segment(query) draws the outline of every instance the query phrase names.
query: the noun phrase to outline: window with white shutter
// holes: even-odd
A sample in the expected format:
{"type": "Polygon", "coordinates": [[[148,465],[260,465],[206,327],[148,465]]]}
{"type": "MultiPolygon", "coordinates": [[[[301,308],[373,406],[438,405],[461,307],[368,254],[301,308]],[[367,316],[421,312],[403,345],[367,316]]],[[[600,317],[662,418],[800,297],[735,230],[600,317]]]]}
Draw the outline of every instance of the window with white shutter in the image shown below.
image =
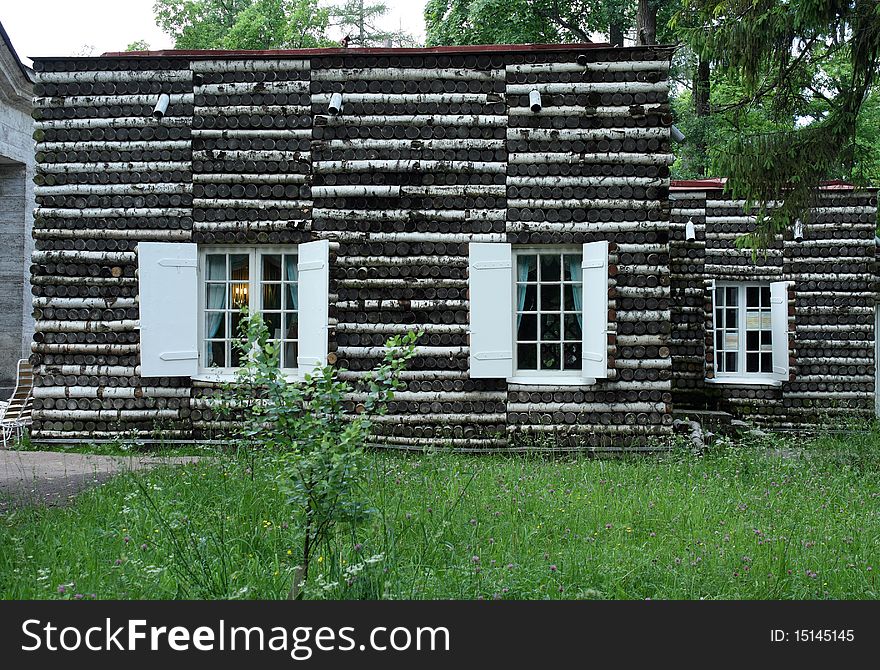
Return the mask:
{"type": "Polygon", "coordinates": [[[771,383],[788,379],[789,372],[788,299],[787,294],[788,282],[716,282],[713,292],[713,313],[714,383],[771,383]]]}
{"type": "Polygon", "coordinates": [[[783,281],[770,283],[771,303],[771,312],[773,348],[772,359],[773,377],[780,381],[787,381],[790,374],[789,321],[788,291],[790,282],[783,281]]]}
{"type": "Polygon", "coordinates": [[[198,302],[197,249],[196,244],[140,242],[137,247],[138,257],[141,377],[169,377],[194,376],[198,370],[198,302]]]}
{"type": "Polygon", "coordinates": [[[583,330],[582,375],[587,378],[602,379],[607,378],[608,324],[608,241],[603,241],[583,244],[582,261],[583,304],[583,330]]]}
{"type": "Polygon", "coordinates": [[[509,243],[473,243],[469,245],[470,353],[469,368],[471,378],[507,378],[513,375],[513,332],[512,328],[513,300],[513,282],[512,249],[509,243]]]}
{"type": "Polygon", "coordinates": [[[326,239],[298,245],[299,259],[298,267],[299,283],[299,312],[300,316],[299,335],[299,352],[297,358],[297,365],[301,376],[312,372],[316,366],[326,366],[328,351],[329,309],[329,243],[326,239]]]}

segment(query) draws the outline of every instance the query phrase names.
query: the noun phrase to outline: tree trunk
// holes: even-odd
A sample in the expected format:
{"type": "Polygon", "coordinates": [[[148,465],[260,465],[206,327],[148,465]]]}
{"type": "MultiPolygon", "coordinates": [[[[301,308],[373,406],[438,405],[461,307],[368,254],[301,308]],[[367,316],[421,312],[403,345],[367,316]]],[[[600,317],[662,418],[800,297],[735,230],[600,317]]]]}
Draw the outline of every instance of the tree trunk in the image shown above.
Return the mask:
{"type": "Polygon", "coordinates": [[[609,41],[612,46],[617,47],[623,47],[624,35],[623,26],[615,20],[615,21],[610,24],[609,29],[609,41]]]}
{"type": "Polygon", "coordinates": [[[656,44],[657,8],[653,0],[639,0],[636,19],[637,31],[637,42],[641,45],[651,45],[656,44]]]}
{"type": "MultiPolygon", "coordinates": [[[[699,59],[694,79],[694,107],[695,117],[704,118],[710,116],[710,62],[702,56],[699,59]]],[[[697,145],[698,155],[697,166],[701,176],[706,176],[708,148],[703,134],[697,145]]]]}

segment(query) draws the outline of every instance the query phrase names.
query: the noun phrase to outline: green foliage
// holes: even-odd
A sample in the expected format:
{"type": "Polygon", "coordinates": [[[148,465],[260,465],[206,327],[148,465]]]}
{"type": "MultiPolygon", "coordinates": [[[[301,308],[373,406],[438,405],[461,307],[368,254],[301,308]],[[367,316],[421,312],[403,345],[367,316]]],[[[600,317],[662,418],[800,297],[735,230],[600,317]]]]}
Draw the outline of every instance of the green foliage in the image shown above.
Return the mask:
{"type": "Polygon", "coordinates": [[[349,37],[349,46],[358,47],[369,47],[384,46],[388,43],[396,47],[414,47],[419,46],[417,40],[411,35],[403,31],[389,31],[383,30],[376,25],[376,20],[386,16],[388,12],[388,6],[383,2],[367,4],[364,0],[345,0],[340,4],[330,7],[330,23],[344,35],[349,37]]]}
{"type": "Polygon", "coordinates": [[[147,41],[143,40],[137,40],[130,43],[125,49],[126,52],[141,51],[150,51],[150,45],[147,41]]]}
{"type": "Polygon", "coordinates": [[[330,44],[324,35],[329,19],[329,11],[318,6],[318,0],[155,0],[154,8],[157,24],[175,39],[175,49],[254,49],[307,48],[326,46],[330,44]]]}
{"type": "Polygon", "coordinates": [[[613,0],[428,0],[425,10],[427,45],[548,43],[569,42],[589,42],[593,32],[607,33],[610,25],[617,25],[623,30],[631,26],[634,16],[634,3],[613,0]]]}
{"type": "Polygon", "coordinates": [[[301,583],[307,580],[314,551],[327,545],[327,539],[337,524],[362,522],[366,516],[362,485],[363,451],[370,433],[372,416],[386,412],[386,404],[401,385],[399,375],[415,352],[415,344],[421,334],[412,332],[392,338],[386,344],[388,350],[381,364],[364,379],[360,389],[338,378],[336,369],[329,365],[317,368],[300,382],[293,384],[279,367],[279,347],[269,340],[269,331],[261,315],[254,314],[241,319],[241,338],[233,344],[240,349],[243,366],[236,372],[236,380],[222,391],[219,397],[221,411],[231,420],[242,422],[240,439],[244,448],[258,448],[267,454],[302,534],[302,576],[294,584],[292,594],[300,595],[301,583]],[[357,405],[352,399],[356,390],[361,390],[357,405]]]}
{"type": "Polygon", "coordinates": [[[773,0],[685,0],[672,22],[697,52],[711,59],[719,73],[743,89],[740,101],[722,111],[734,118],[736,131],[728,135],[712,161],[716,172],[729,177],[728,187],[734,195],[756,205],[759,213],[758,229],[739,243],[754,250],[766,247],[780,231],[805,214],[817,197],[817,186],[824,180],[836,177],[862,179],[867,171],[855,167],[875,165],[875,159],[863,156],[869,145],[859,139],[860,114],[872,92],[880,60],[880,3],[876,0],[842,0],[835,2],[777,2],[773,0]],[[754,131],[736,115],[759,107],[774,123],[773,129],[754,131]]]}
{"type": "MultiPolygon", "coordinates": [[[[369,452],[364,455],[366,501],[378,511],[354,529],[341,525],[328,539],[330,550],[317,554],[305,595],[317,598],[470,598],[877,599],[880,595],[880,524],[877,493],[880,488],[880,432],[876,429],[811,440],[771,436],[694,457],[687,448],[656,457],[598,458],[369,452]]],[[[0,597],[11,599],[87,597],[141,599],[189,597],[280,598],[286,593],[300,560],[298,535],[273,467],[255,467],[244,455],[204,459],[197,464],[123,475],[81,495],[67,508],[17,508],[0,516],[0,597]],[[165,514],[181,541],[191,535],[196,541],[186,552],[193,576],[176,567],[173,543],[151,510],[153,502],[165,514]]]]}

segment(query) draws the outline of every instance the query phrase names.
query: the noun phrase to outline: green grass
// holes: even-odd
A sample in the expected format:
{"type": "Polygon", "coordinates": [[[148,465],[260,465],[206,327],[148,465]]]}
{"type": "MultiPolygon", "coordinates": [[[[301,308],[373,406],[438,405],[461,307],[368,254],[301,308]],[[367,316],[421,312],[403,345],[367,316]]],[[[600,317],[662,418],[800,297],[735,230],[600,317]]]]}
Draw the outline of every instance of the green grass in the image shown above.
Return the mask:
{"type": "MultiPolygon", "coordinates": [[[[375,515],[356,531],[341,528],[315,567],[308,592],[311,597],[364,598],[659,598],[802,599],[880,598],[880,432],[817,440],[806,447],[774,437],[764,443],[720,448],[698,458],[681,448],[663,456],[611,459],[373,453],[367,490],[375,515]]],[[[0,518],[0,595],[4,598],[157,598],[196,597],[285,598],[298,560],[296,533],[283,494],[277,490],[271,469],[254,459],[226,456],[193,465],[122,476],[82,494],[70,508],[20,508],[0,518]]]]}

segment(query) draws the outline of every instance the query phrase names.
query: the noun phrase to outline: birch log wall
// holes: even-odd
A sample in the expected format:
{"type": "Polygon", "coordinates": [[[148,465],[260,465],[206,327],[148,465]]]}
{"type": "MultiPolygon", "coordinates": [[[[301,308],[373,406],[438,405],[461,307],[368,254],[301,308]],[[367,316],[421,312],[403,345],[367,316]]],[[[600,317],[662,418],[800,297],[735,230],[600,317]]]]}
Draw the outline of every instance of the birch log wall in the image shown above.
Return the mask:
{"type": "Polygon", "coordinates": [[[872,308],[874,299],[872,194],[835,194],[815,215],[803,244],[779,243],[755,269],[747,253],[734,250],[733,241],[752,221],[718,191],[677,189],[670,199],[669,49],[562,45],[408,50],[321,50],[290,52],[185,52],[36,60],[37,200],[32,271],[36,330],[32,358],[36,374],[34,429],[35,440],[112,439],[126,432],[143,439],[210,439],[221,426],[211,406],[212,383],[184,378],[141,378],[136,244],[141,241],[193,242],[208,245],[290,245],[324,238],[331,241],[329,361],[355,380],[382,359],[386,338],[413,328],[425,333],[387,417],[380,418],[377,443],[404,449],[435,445],[477,450],[546,442],[579,449],[645,449],[671,430],[673,401],[689,407],[716,405],[788,425],[810,417],[815,405],[843,398],[864,414],[873,391],[872,308]],[[468,243],[507,242],[517,245],[575,245],[609,241],[608,378],[592,385],[515,385],[503,379],[471,379],[468,373],[468,243]],[[706,386],[707,278],[790,277],[799,284],[794,299],[798,361],[795,378],[776,390],[706,386]],[[161,93],[171,96],[166,115],[157,121],[150,114],[161,93]],[[689,219],[695,221],[696,241],[683,239],[689,219]],[[342,114],[330,115],[331,103],[343,105],[342,114]]]}
{"type": "Polygon", "coordinates": [[[878,295],[876,250],[877,189],[858,190],[841,183],[831,183],[817,193],[816,204],[802,222],[803,239],[795,239],[790,229],[769,248],[754,259],[750,251],[736,248],[735,239],[755,229],[755,212],[745,210],[745,203],[724,194],[720,180],[675,183],[672,190],[673,336],[674,401],[677,410],[698,409],[720,410],[780,429],[837,423],[842,419],[871,419],[875,412],[875,352],[874,313],[878,295]],[[722,385],[704,381],[713,374],[712,310],[711,281],[791,281],[788,293],[792,368],[788,379],[780,385],[722,385]],[[685,241],[684,225],[689,219],[695,221],[696,241],[685,241]]]}
{"type": "Polygon", "coordinates": [[[379,361],[388,335],[419,327],[426,335],[376,440],[390,446],[507,447],[510,435],[560,434],[570,446],[614,448],[647,446],[648,438],[671,430],[671,383],[668,240],[669,116],[666,75],[671,51],[667,48],[619,49],[570,46],[419,50],[187,54],[37,60],[38,203],[33,276],[37,330],[33,350],[37,379],[34,437],[40,439],[110,438],[122,431],[184,439],[208,436],[217,423],[208,401],[211,385],[186,378],[148,379],[139,377],[137,241],[186,241],[209,244],[290,244],[324,237],[332,240],[330,359],[355,378],[379,361]],[[515,244],[579,244],[603,238],[611,243],[609,380],[586,387],[511,386],[503,380],[471,380],[468,374],[467,250],[470,241],[508,241],[515,244]],[[158,94],[171,95],[167,115],[159,121],[150,118],[158,94]],[[328,115],[331,94],[343,93],[343,114],[328,115]],[[541,92],[542,112],[530,111],[529,92],[541,92]]]}

